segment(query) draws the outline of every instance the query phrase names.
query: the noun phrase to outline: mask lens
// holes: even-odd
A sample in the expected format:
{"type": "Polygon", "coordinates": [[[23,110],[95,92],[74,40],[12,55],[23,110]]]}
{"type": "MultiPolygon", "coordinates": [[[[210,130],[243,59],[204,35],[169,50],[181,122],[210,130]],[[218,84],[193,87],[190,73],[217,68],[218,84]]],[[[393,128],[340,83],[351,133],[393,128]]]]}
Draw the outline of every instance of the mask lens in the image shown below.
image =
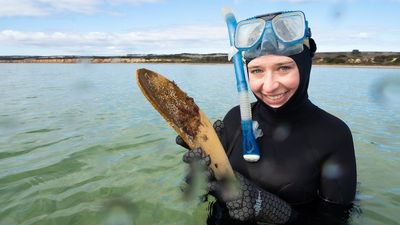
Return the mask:
{"type": "Polygon", "coordinates": [[[252,47],[260,38],[263,32],[265,24],[265,21],[261,19],[253,19],[255,20],[250,20],[239,22],[236,29],[235,40],[235,47],[239,49],[248,48],[252,47]]]}
{"type": "Polygon", "coordinates": [[[303,13],[301,12],[291,12],[293,13],[289,13],[281,14],[275,17],[272,21],[272,25],[276,35],[282,42],[294,42],[304,38],[305,34],[305,18],[303,13]]]}

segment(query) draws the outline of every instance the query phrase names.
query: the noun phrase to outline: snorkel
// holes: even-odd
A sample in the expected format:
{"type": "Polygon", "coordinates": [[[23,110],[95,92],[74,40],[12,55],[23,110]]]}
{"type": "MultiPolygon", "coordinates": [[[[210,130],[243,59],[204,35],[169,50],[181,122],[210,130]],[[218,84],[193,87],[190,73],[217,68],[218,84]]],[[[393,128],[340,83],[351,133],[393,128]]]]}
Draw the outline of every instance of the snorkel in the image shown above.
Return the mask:
{"type": "Polygon", "coordinates": [[[235,48],[235,45],[234,45],[237,22],[233,13],[231,9],[227,8],[223,8],[223,13],[228,29],[230,44],[229,60],[233,59],[232,60],[234,64],[236,78],[237,90],[239,95],[240,103],[241,124],[242,132],[242,138],[243,156],[246,161],[251,162],[257,162],[260,157],[260,152],[257,144],[255,140],[255,135],[253,132],[253,122],[251,112],[251,108],[250,101],[244,68],[242,55],[242,51],[235,48]]]}

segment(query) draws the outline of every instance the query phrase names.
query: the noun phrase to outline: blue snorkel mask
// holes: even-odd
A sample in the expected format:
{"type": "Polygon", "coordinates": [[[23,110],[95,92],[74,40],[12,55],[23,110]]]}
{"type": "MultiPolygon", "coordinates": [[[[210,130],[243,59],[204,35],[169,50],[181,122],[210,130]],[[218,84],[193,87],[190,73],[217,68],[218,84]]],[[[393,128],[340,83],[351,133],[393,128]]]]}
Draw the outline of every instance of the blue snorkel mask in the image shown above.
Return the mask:
{"type": "Polygon", "coordinates": [[[311,37],[311,33],[308,27],[308,23],[303,12],[299,11],[291,11],[287,12],[280,12],[258,16],[244,20],[238,23],[236,28],[234,45],[238,50],[242,51],[245,59],[252,59],[262,55],[272,54],[288,56],[297,54],[303,51],[303,45],[304,41],[311,37]]]}

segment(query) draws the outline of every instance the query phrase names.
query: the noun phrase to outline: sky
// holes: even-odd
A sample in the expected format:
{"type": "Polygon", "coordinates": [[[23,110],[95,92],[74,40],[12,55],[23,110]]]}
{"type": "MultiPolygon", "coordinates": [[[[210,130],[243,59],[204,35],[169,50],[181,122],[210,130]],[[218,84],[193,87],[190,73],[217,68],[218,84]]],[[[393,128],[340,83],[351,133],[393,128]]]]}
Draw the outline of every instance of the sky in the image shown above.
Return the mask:
{"type": "Polygon", "coordinates": [[[216,53],[227,53],[229,48],[227,29],[222,13],[222,7],[231,7],[238,21],[257,15],[278,11],[301,10],[305,13],[319,52],[348,51],[355,49],[362,51],[389,51],[400,52],[400,0],[6,0],[5,0],[0,0],[0,56],[15,55],[81,55],[96,56],[136,54],[216,53]]]}

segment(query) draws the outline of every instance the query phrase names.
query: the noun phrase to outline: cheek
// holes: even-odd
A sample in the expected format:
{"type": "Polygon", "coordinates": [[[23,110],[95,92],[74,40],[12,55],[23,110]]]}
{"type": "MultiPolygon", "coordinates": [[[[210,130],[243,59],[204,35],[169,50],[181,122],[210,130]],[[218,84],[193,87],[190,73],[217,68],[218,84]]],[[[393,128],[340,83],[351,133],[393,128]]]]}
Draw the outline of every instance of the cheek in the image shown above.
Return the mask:
{"type": "Polygon", "coordinates": [[[256,79],[249,77],[249,84],[251,91],[253,91],[255,93],[259,91],[260,91],[260,89],[262,85],[261,79],[256,79]]]}
{"type": "Polygon", "coordinates": [[[289,82],[288,83],[288,87],[292,89],[297,89],[299,85],[299,79],[295,79],[297,80],[292,80],[289,82]]]}
{"type": "Polygon", "coordinates": [[[300,80],[299,79],[299,74],[297,73],[295,73],[293,74],[292,75],[287,77],[287,80],[286,78],[284,82],[283,82],[286,87],[290,89],[297,89],[299,85],[300,80]]]}

